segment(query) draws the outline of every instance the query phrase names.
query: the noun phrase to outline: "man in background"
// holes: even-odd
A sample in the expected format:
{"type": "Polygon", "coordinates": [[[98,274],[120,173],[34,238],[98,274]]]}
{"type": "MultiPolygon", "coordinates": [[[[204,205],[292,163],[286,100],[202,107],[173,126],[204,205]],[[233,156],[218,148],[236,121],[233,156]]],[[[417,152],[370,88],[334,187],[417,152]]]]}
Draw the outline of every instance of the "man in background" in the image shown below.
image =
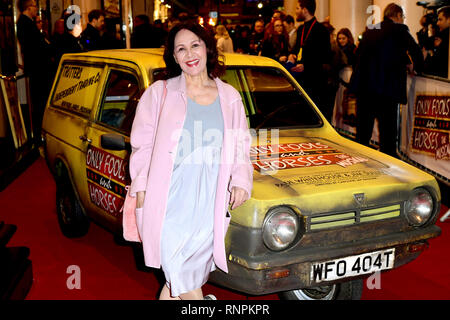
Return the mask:
{"type": "Polygon", "coordinates": [[[263,19],[259,19],[255,21],[254,25],[254,29],[249,39],[250,41],[250,54],[253,55],[257,55],[261,52],[262,46],[262,42],[264,38],[265,24],[263,19]]]}
{"type": "Polygon", "coordinates": [[[449,48],[449,44],[450,16],[450,6],[442,7],[438,12],[438,17],[437,26],[439,29],[439,33],[435,37],[434,41],[435,47],[435,52],[431,60],[432,70],[432,74],[444,78],[448,78],[448,70],[449,48]]]}
{"type": "Polygon", "coordinates": [[[351,89],[357,96],[357,133],[356,137],[358,142],[369,146],[374,125],[374,119],[378,118],[380,137],[380,151],[397,158],[396,146],[397,130],[397,116],[398,104],[407,104],[407,72],[412,62],[416,71],[421,71],[423,64],[423,57],[421,49],[409,32],[408,28],[404,23],[405,16],[402,8],[396,4],[392,3],[384,9],[384,20],[373,28],[365,31],[357,52],[357,60],[351,82],[351,89]]]}
{"type": "Polygon", "coordinates": [[[296,43],[297,37],[297,29],[295,25],[295,21],[293,17],[290,15],[288,15],[284,18],[283,23],[284,25],[289,37],[289,51],[291,52],[294,47],[296,43]]]}
{"type": "Polygon", "coordinates": [[[81,37],[81,43],[84,49],[89,51],[96,50],[101,50],[106,49],[104,40],[102,36],[103,31],[105,26],[105,17],[104,13],[100,10],[93,10],[89,12],[88,17],[89,22],[87,25],[86,29],[82,32],[81,37]]]}
{"type": "Polygon", "coordinates": [[[29,78],[29,82],[31,102],[33,134],[35,139],[39,139],[41,130],[43,115],[45,107],[51,87],[53,78],[52,57],[52,51],[50,46],[42,36],[35,22],[35,20],[38,15],[38,9],[36,0],[19,0],[17,4],[20,12],[21,13],[17,23],[17,35],[23,57],[25,75],[29,78]]]}
{"type": "Polygon", "coordinates": [[[315,16],[316,4],[316,0],[298,0],[296,11],[297,21],[305,23],[298,28],[296,42],[288,58],[280,58],[280,62],[287,62],[286,67],[301,85],[323,113],[328,120],[332,111],[324,99],[323,90],[327,86],[329,66],[331,62],[331,46],[329,33],[325,26],[319,22],[315,16]]]}

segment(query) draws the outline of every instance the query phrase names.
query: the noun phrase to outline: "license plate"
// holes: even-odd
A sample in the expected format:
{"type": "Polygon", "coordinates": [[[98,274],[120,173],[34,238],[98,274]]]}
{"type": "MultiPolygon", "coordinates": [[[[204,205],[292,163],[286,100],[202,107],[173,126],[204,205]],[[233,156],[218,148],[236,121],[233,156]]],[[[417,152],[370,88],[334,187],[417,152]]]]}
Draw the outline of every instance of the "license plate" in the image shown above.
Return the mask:
{"type": "Polygon", "coordinates": [[[381,251],[375,252],[328,261],[327,262],[313,263],[311,267],[311,283],[318,283],[328,281],[332,281],[345,278],[369,274],[384,270],[392,269],[394,267],[395,253],[395,249],[390,249],[381,251]]]}

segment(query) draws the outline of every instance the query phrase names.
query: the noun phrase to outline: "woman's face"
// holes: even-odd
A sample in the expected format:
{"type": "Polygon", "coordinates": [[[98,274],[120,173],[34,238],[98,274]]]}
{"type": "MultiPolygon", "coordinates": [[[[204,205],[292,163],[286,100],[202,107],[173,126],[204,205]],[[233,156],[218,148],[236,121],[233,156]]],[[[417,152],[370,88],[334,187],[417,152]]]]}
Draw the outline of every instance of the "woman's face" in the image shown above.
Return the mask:
{"type": "Polygon", "coordinates": [[[279,35],[283,33],[284,29],[283,28],[283,22],[280,20],[276,20],[274,23],[274,28],[275,32],[279,35]]]}
{"type": "Polygon", "coordinates": [[[348,40],[347,36],[346,36],[343,34],[339,34],[338,39],[339,45],[342,47],[346,46],[348,44],[348,40]]]}
{"type": "Polygon", "coordinates": [[[174,56],[175,60],[179,65],[183,72],[187,74],[192,76],[196,76],[201,74],[206,71],[207,57],[207,53],[206,44],[194,33],[188,30],[184,29],[178,32],[175,38],[174,45],[174,56]]]}

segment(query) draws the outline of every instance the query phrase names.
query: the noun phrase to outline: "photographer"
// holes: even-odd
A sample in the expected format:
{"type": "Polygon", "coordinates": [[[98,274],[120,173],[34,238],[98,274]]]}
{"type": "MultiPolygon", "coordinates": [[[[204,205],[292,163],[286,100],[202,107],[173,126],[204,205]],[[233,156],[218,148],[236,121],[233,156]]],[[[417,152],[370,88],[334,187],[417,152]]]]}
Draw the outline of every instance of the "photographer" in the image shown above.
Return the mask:
{"type": "Polygon", "coordinates": [[[427,13],[421,18],[420,23],[422,27],[422,28],[418,33],[417,31],[417,36],[418,42],[420,47],[425,51],[433,50],[434,46],[434,40],[435,28],[436,18],[434,14],[432,13],[427,13]]]}
{"type": "Polygon", "coordinates": [[[436,66],[435,64],[436,75],[446,78],[448,77],[448,66],[449,48],[449,44],[450,12],[450,6],[439,9],[438,14],[438,20],[437,25],[439,28],[439,32],[435,39],[435,45],[436,49],[434,57],[436,66]]]}
{"type": "Polygon", "coordinates": [[[440,8],[437,12],[437,20],[435,17],[436,24],[429,25],[432,30],[432,37],[430,37],[430,47],[427,47],[425,53],[426,58],[425,63],[425,73],[439,77],[448,78],[448,67],[449,45],[450,10],[450,6],[440,8]]]}

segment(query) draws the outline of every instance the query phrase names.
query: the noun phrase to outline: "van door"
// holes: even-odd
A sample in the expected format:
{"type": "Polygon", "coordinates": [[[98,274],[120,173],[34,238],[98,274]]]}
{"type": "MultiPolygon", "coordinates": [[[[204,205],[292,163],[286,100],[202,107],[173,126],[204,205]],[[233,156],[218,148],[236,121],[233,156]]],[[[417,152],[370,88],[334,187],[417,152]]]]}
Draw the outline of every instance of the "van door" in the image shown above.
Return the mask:
{"type": "Polygon", "coordinates": [[[103,78],[105,70],[105,64],[97,63],[90,63],[74,60],[68,60],[63,62],[59,70],[44,119],[43,126],[43,132],[46,143],[47,154],[49,158],[49,163],[55,164],[56,156],[64,161],[74,184],[75,190],[79,196],[82,203],[84,204],[87,187],[84,169],[85,156],[88,145],[87,131],[90,121],[91,114],[95,108],[99,95],[100,84],[103,78]]]}
{"type": "Polygon", "coordinates": [[[130,149],[129,148],[129,136],[137,104],[144,88],[138,69],[113,67],[111,66],[108,71],[105,88],[95,119],[87,131],[91,140],[86,155],[86,177],[88,185],[89,201],[89,209],[96,213],[94,218],[113,231],[120,231],[122,217],[121,210],[126,194],[125,185],[130,183],[128,166],[130,149]],[[105,135],[126,142],[127,150],[111,150],[115,149],[122,149],[122,147],[112,147],[102,143],[102,139],[105,135]]]}

